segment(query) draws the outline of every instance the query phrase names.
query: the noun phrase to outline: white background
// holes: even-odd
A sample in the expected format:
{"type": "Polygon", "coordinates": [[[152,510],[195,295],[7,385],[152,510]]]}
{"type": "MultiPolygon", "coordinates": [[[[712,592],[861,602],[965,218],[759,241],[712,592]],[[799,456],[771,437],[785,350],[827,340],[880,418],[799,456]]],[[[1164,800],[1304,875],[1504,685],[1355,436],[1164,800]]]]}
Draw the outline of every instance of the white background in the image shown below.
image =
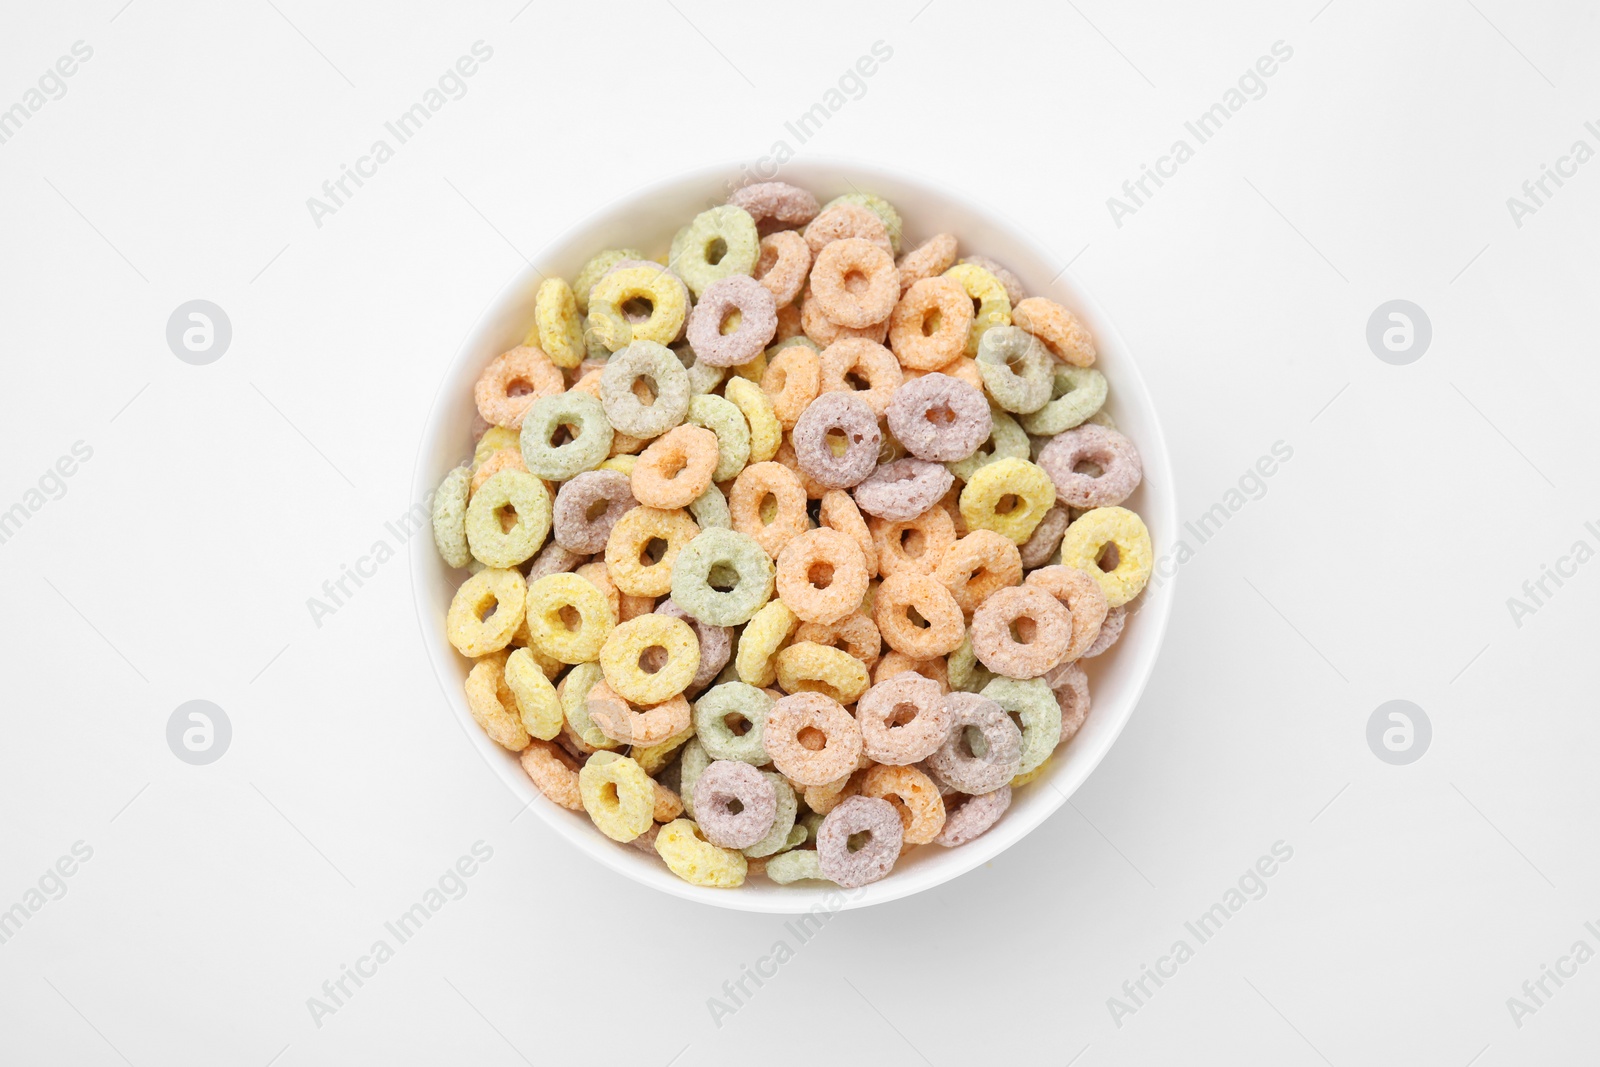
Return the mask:
{"type": "Polygon", "coordinates": [[[81,1064],[555,1063],[599,1054],[633,1063],[977,1063],[1565,1064],[1592,1061],[1600,965],[1591,961],[1518,1027],[1505,1002],[1600,922],[1594,642],[1600,563],[1587,565],[1517,627],[1505,603],[1600,521],[1594,451],[1597,161],[1516,226],[1505,202],[1600,119],[1595,10],[1586,4],[1450,0],[1195,4],[717,4],[713,2],[378,4],[103,2],[10,7],[0,32],[1,108],[82,39],[94,55],[0,150],[5,390],[0,391],[0,511],[81,440],[94,455],[0,550],[7,679],[0,909],[81,840],[94,854],[0,952],[0,1059],[81,1064]],[[548,239],[641,184],[710,162],[754,162],[878,40],[894,55],[800,152],[895,164],[967,192],[1027,228],[1105,304],[1146,373],[1173,447],[1183,516],[1196,519],[1279,440],[1294,456],[1184,569],[1164,655],[1133,723],[1072,804],[990,866],[916,898],[836,917],[720,1028],[706,1002],[786,934],[779,918],[706,909],[654,895],[585,861],[517,806],[461,736],[422,657],[405,559],[394,559],[318,628],[305,604],[405,511],[417,440],[442,368],[483,305],[548,239]],[[480,38],[494,55],[424,130],[319,229],[304,204],[480,38]],[[306,1005],[479,839],[494,850],[467,888],[319,1028],[306,1005]],[[1114,225],[1105,203],[1281,39],[1294,56],[1139,212],[1114,225]],[[1135,1014],[1114,1022],[1108,1003],[1280,839],[1294,859],[1135,1014]],[[1431,749],[1409,767],[1380,763],[1364,739],[1372,709],[1396,697],[1418,703],[1434,725],[1431,749]],[[192,768],[167,749],[167,717],[195,697],[223,706],[235,733],[223,760],[192,768]],[[163,336],[172,309],[197,297],[225,308],[235,336],[214,365],[180,363],[163,336]],[[1420,362],[1391,367],[1366,346],[1368,315],[1395,297],[1425,308],[1434,338],[1420,362]]]}

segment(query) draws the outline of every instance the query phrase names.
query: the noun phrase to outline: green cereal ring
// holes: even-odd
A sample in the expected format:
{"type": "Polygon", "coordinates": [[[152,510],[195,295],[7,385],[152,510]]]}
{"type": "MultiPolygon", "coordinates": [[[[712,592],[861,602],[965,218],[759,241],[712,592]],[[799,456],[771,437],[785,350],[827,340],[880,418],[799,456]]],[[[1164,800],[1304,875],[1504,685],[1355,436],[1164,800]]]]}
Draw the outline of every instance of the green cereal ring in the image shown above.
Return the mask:
{"type": "Polygon", "coordinates": [[[557,691],[567,723],[576,737],[591,748],[608,750],[622,747],[622,743],[609,738],[593,721],[588,712],[587,698],[594,686],[603,680],[603,672],[597,661],[576,665],[569,671],[557,691]]]}
{"type": "Polygon", "coordinates": [[[972,693],[980,693],[996,676],[982,665],[977,659],[971,643],[971,635],[969,630],[962,643],[955,651],[949,654],[947,662],[947,676],[950,687],[956,690],[972,693]]]}
{"type": "Polygon", "coordinates": [[[975,303],[975,314],[965,354],[970,357],[976,357],[979,351],[979,343],[985,332],[994,327],[1012,324],[1012,311],[1010,301],[1003,284],[988,271],[972,263],[962,263],[948,269],[943,276],[954,279],[962,285],[967,294],[975,303]]]}
{"type": "Polygon", "coordinates": [[[712,366],[701,361],[687,341],[671,347],[688,373],[691,396],[698,396],[711,393],[721,384],[726,374],[726,368],[712,366]]]}
{"type": "Polygon", "coordinates": [[[540,397],[523,416],[520,445],[524,465],[532,475],[553,481],[565,481],[583,472],[598,467],[608,456],[613,440],[613,430],[600,401],[585,392],[571,390],[552,396],[540,397]],[[572,434],[574,427],[577,433],[560,444],[555,443],[558,434],[572,434]]]}
{"type": "Polygon", "coordinates": [[[597,281],[618,262],[625,259],[635,259],[642,260],[646,258],[643,253],[631,248],[609,249],[598,253],[583,266],[573,280],[572,285],[576,304],[580,312],[587,313],[590,290],[597,281]]]}
{"type": "Polygon", "coordinates": [[[903,229],[902,217],[891,204],[882,198],[873,194],[856,192],[839,196],[823,205],[819,214],[840,203],[854,203],[866,208],[878,216],[886,228],[892,247],[893,254],[898,256],[900,252],[903,229]]]}
{"type": "Polygon", "coordinates": [[[767,716],[774,702],[772,697],[758,688],[736,680],[713,686],[693,706],[693,721],[700,744],[711,758],[744,762],[760,767],[771,763],[764,746],[764,729],[767,716]],[[736,717],[745,723],[745,732],[736,734],[728,720],[736,717]]]}
{"type": "Polygon", "coordinates": [[[1049,402],[1052,394],[1054,358],[1037,338],[1017,326],[995,326],[983,334],[976,362],[986,390],[997,405],[1010,412],[1025,414],[1037,412],[1049,402]]]}
{"type": "Polygon", "coordinates": [[[680,795],[686,814],[691,818],[695,817],[692,799],[696,785],[701,775],[713,760],[697,739],[691,739],[684,747],[679,761],[680,795]]]}
{"type": "Polygon", "coordinates": [[[797,345],[807,347],[820,355],[823,349],[821,345],[802,334],[797,334],[766,348],[764,355],[769,361],[774,358],[783,350],[797,345]]]}
{"type": "Polygon", "coordinates": [[[469,466],[463,465],[451,470],[440,483],[433,496],[431,505],[434,542],[441,557],[449,566],[458,568],[467,566],[472,560],[465,524],[469,498],[471,472],[469,466]]]}
{"type": "Polygon", "coordinates": [[[600,386],[601,400],[605,415],[616,430],[635,437],[649,439],[660,435],[680,424],[687,411],[691,394],[688,373],[676,355],[664,345],[649,341],[634,341],[616,352],[602,371],[600,386]],[[647,406],[635,393],[632,387],[641,379],[654,387],[655,400],[647,406]]]}
{"type": "Polygon", "coordinates": [[[766,876],[773,882],[786,885],[799,880],[826,880],[821,871],[816,851],[797,849],[772,857],[766,865],[766,876]]]}
{"type": "Polygon", "coordinates": [[[1108,387],[1105,376],[1097,369],[1077,367],[1057,362],[1054,368],[1049,401],[1037,411],[1022,417],[1019,421],[1026,432],[1036,435],[1051,436],[1076,427],[1096,414],[1107,399],[1108,387]]]}
{"type": "Polygon", "coordinates": [[[773,560],[755,539],[737,531],[714,528],[700,531],[680,552],[672,568],[672,600],[684,611],[701,622],[720,627],[745,624],[772,596],[775,584],[775,566],[773,560]],[[724,592],[713,585],[714,579],[721,584],[731,575],[735,584],[724,592]]]}
{"type": "Polygon", "coordinates": [[[490,567],[503,568],[514,567],[532,557],[544,543],[551,526],[552,506],[549,494],[541,480],[528,472],[507,469],[493,475],[473,494],[466,513],[466,532],[472,555],[490,567]],[[515,513],[516,521],[508,530],[503,526],[502,513],[507,507],[515,513]]]}
{"type": "Polygon", "coordinates": [[[980,695],[996,702],[1006,712],[1017,720],[1022,733],[1021,760],[1017,774],[1026,774],[1042,764],[1053,752],[1060,738],[1061,718],[1060,706],[1048,685],[1040,678],[1025,680],[997,677],[982,689],[980,695]]]}
{"type": "Polygon", "coordinates": [[[752,275],[759,258],[759,238],[754,220],[744,209],[730,205],[721,205],[701,213],[672,239],[668,262],[698,298],[710,284],[733,275],[752,275]]]}
{"type": "Polygon", "coordinates": [[[773,771],[766,771],[761,774],[775,786],[777,809],[771,829],[762,839],[742,850],[747,857],[758,858],[776,854],[789,847],[791,833],[795,827],[795,821],[798,811],[798,798],[793,788],[783,776],[773,771]]]}
{"type": "Polygon", "coordinates": [[[702,531],[713,528],[724,529],[732,529],[731,515],[726,498],[720,489],[715,485],[711,485],[694,501],[690,503],[687,510],[702,531]]]}
{"type": "Polygon", "coordinates": [[[736,477],[747,465],[750,449],[749,427],[743,415],[734,404],[722,397],[711,395],[700,395],[691,397],[684,423],[704,427],[716,435],[718,442],[718,461],[712,476],[714,482],[728,481],[736,477]]]}
{"type": "Polygon", "coordinates": [[[1027,434],[1011,416],[996,405],[991,404],[992,431],[988,440],[972,455],[962,460],[946,463],[946,468],[959,479],[967,481],[981,468],[1000,459],[1011,458],[1028,459],[1030,455],[1030,443],[1027,434]]]}
{"type": "Polygon", "coordinates": [[[804,843],[815,844],[816,834],[825,818],[824,814],[813,811],[808,811],[799,818],[797,825],[803,827],[807,833],[807,837],[804,843]]]}

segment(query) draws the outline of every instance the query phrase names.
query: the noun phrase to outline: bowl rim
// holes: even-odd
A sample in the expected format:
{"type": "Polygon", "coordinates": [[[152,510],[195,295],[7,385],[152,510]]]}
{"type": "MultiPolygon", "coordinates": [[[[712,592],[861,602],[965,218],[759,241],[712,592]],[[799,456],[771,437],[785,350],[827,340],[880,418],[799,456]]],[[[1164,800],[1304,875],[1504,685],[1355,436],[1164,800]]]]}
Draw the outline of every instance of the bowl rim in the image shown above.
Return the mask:
{"type": "MultiPolygon", "coordinates": [[[[472,722],[463,694],[446,684],[440,661],[457,657],[440,627],[430,634],[419,584],[418,566],[427,559],[439,563],[429,520],[411,542],[407,568],[414,614],[433,677],[459,729],[482,761],[522,805],[513,821],[532,808],[548,827],[578,850],[633,882],[695,903],[751,913],[801,914],[822,904],[827,912],[856,909],[905,898],[962,877],[1026,837],[1056,813],[1099,766],[1123,732],[1145,692],[1164,644],[1177,586],[1177,572],[1163,577],[1138,611],[1141,628],[1153,628],[1148,655],[1135,664],[1123,709],[1068,789],[1051,782],[1051,795],[1028,823],[1005,834],[988,833],[946,853],[952,858],[930,879],[886,879],[855,890],[785,886],[778,896],[695,886],[661,869],[665,879],[646,879],[637,864],[624,861],[631,851],[586,826],[561,817],[511,758],[491,760],[489,752],[505,753],[472,722]]],[[[542,258],[626,205],[700,185],[732,191],[726,176],[740,174],[747,165],[737,161],[698,166],[667,174],[613,197],[559,231],[517,269],[479,311],[442,369],[418,438],[411,481],[411,500],[428,501],[438,479],[423,470],[424,456],[436,450],[446,408],[445,388],[465,362],[485,358],[474,342],[499,312],[526,292],[542,258]]],[[[1158,497],[1175,525],[1179,519],[1171,458],[1156,401],[1125,339],[1092,292],[1071,273],[1069,262],[1038,294],[1064,300],[1093,322],[1098,347],[1117,351],[1119,389],[1135,394],[1149,419],[1138,444],[1147,469],[1153,465],[1167,476],[1161,484],[1141,486],[1158,497]]],[[[852,187],[872,188],[874,183],[914,187],[980,217],[1043,264],[1056,258],[1013,222],[1009,214],[936,180],[889,165],[820,154],[787,163],[773,179],[806,184],[805,173],[845,174],[852,187]]]]}

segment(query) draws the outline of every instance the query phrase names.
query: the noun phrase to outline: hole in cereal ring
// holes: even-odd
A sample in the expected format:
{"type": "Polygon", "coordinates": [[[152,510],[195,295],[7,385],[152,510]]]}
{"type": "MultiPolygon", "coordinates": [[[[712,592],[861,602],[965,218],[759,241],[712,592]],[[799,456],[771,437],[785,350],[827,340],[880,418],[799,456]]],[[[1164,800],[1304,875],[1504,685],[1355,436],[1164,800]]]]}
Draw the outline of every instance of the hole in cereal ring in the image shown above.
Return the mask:
{"type": "Polygon", "coordinates": [[[870,843],[872,835],[869,831],[860,831],[849,836],[847,840],[847,848],[852,853],[856,852],[864,848],[870,843]]]}
{"type": "Polygon", "coordinates": [[[836,427],[827,431],[824,438],[828,447],[835,457],[843,456],[848,449],[850,442],[845,433],[836,427]]]}
{"type": "Polygon", "coordinates": [[[635,296],[628,299],[621,305],[620,310],[630,323],[637,323],[645,321],[653,314],[654,308],[652,301],[646,297],[640,296],[635,296]]]}
{"type": "Polygon", "coordinates": [[[962,747],[967,755],[974,759],[982,759],[988,753],[988,745],[986,740],[977,728],[968,726],[961,735],[962,747]]]}
{"type": "Polygon", "coordinates": [[[738,572],[732,565],[726,562],[718,562],[711,567],[707,577],[707,584],[716,591],[725,593],[730,591],[739,585],[740,580],[738,572]]]}
{"type": "Polygon", "coordinates": [[[736,736],[742,736],[749,732],[752,725],[746,717],[737,712],[732,712],[724,716],[723,721],[730,733],[736,736]]]}
{"type": "Polygon", "coordinates": [[[1108,572],[1116,570],[1120,561],[1119,551],[1115,542],[1108,542],[1101,549],[1096,558],[1096,562],[1102,571],[1108,572]]]}
{"type": "Polygon", "coordinates": [[[549,444],[554,448],[579,438],[581,431],[580,427],[572,424],[559,424],[552,430],[549,444]]]}
{"type": "Polygon", "coordinates": [[[481,604],[477,613],[479,621],[485,621],[493,616],[499,608],[499,603],[497,599],[491,597],[481,604]]]}
{"type": "Polygon", "coordinates": [[[643,406],[652,406],[659,394],[659,387],[654,378],[647,375],[641,375],[633,381],[632,390],[643,406]]]}
{"type": "Polygon", "coordinates": [[[1001,496],[994,508],[994,512],[999,515],[1003,515],[1015,511],[1020,504],[1020,500],[1016,495],[1007,493],[1001,496]]]}
{"type": "Polygon", "coordinates": [[[1103,473],[1103,468],[1089,459],[1085,458],[1080,460],[1073,466],[1073,472],[1077,474],[1086,475],[1092,477],[1100,477],[1103,473]]]}
{"type": "Polygon", "coordinates": [[[560,621],[567,630],[575,632],[582,628],[582,615],[575,606],[569,604],[561,607],[557,613],[560,621]]]}
{"type": "Polygon", "coordinates": [[[900,537],[902,554],[910,558],[920,557],[926,549],[926,538],[922,531],[914,528],[901,530],[900,537]]]}
{"type": "Polygon", "coordinates": [[[974,315],[975,317],[981,312],[982,303],[980,299],[973,296],[972,301],[974,315]]]}
{"type": "Polygon", "coordinates": [[[831,585],[834,577],[834,568],[829,562],[819,560],[812,563],[807,572],[807,581],[817,589],[826,589],[831,585]]]}
{"type": "Polygon", "coordinates": [[[844,383],[851,391],[861,391],[870,390],[872,387],[871,383],[865,377],[853,369],[844,376],[844,383]]]}
{"type": "Polygon", "coordinates": [[[509,532],[517,526],[518,518],[515,510],[511,505],[507,504],[496,509],[495,514],[499,522],[502,532],[509,532]]]}
{"type": "Polygon", "coordinates": [[[914,605],[908,605],[906,609],[906,617],[909,623],[915,627],[925,629],[931,627],[931,623],[924,618],[914,605]]]}
{"type": "Polygon", "coordinates": [[[888,793],[882,798],[888,801],[896,810],[904,827],[909,827],[912,820],[912,815],[908,807],[899,795],[892,793],[888,793]]]}
{"type": "Polygon", "coordinates": [[[794,692],[812,692],[821,693],[830,697],[837,692],[835,687],[821,679],[796,679],[794,692]]]}
{"type": "Polygon", "coordinates": [[[761,498],[758,508],[761,521],[764,525],[769,524],[775,519],[778,509],[778,501],[775,494],[768,492],[761,498]]]}
{"type": "Polygon", "coordinates": [[[704,260],[711,265],[717,265],[724,257],[728,250],[726,242],[721,236],[715,236],[706,244],[704,251],[704,260]]]}
{"type": "Polygon", "coordinates": [[[916,719],[919,710],[916,705],[908,702],[903,702],[894,706],[885,723],[892,728],[909,724],[916,719]]]}
{"type": "Polygon", "coordinates": [[[744,803],[737,797],[729,797],[724,809],[728,815],[737,815],[743,812],[744,808],[744,803]]]}
{"type": "Polygon", "coordinates": [[[941,403],[932,406],[925,411],[925,419],[937,426],[946,427],[954,423],[958,417],[956,413],[948,404],[941,403]]]}
{"type": "Polygon", "coordinates": [[[599,791],[601,802],[607,806],[615,806],[621,803],[617,783],[610,781],[605,781],[599,791]]]}
{"type": "Polygon", "coordinates": [[[669,544],[663,539],[658,537],[651,537],[642,548],[640,555],[640,566],[651,566],[660,562],[664,557],[669,544]]]}
{"type": "Polygon", "coordinates": [[[533,386],[526,378],[516,377],[507,382],[506,389],[506,395],[510,397],[524,396],[533,391],[533,386]]]}
{"type": "Polygon", "coordinates": [[[742,323],[742,312],[736,307],[732,307],[727,313],[719,325],[719,333],[725,336],[737,333],[742,323]]]}
{"type": "Polygon", "coordinates": [[[797,733],[796,738],[800,745],[810,751],[819,751],[826,747],[827,738],[823,732],[814,727],[808,726],[803,728],[797,733]]]}
{"type": "Polygon", "coordinates": [[[665,648],[658,645],[654,645],[642,650],[638,659],[638,665],[641,671],[647,674],[654,674],[660,671],[667,661],[668,654],[665,648]]]}
{"type": "Polygon", "coordinates": [[[1013,619],[1009,626],[1010,636],[1013,642],[1023,645],[1029,644],[1034,640],[1036,627],[1033,619],[1024,616],[1013,619]]]}
{"type": "Polygon", "coordinates": [[[921,324],[921,331],[924,337],[931,337],[937,333],[942,322],[942,318],[938,308],[933,308],[924,317],[921,324]]]}
{"type": "Polygon", "coordinates": [[[605,515],[612,502],[604,498],[598,498],[591,502],[585,512],[585,522],[595,522],[605,515]]]}

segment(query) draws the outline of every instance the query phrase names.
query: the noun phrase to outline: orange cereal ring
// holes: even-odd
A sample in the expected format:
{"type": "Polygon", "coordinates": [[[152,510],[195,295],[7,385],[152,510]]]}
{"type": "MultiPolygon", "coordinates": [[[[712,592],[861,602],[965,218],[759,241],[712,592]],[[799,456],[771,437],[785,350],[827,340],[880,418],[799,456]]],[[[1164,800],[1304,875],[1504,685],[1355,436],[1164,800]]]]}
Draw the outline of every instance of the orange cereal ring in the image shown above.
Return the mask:
{"type": "Polygon", "coordinates": [[[572,573],[587,580],[601,591],[611,609],[612,613],[620,618],[620,593],[610,578],[603,561],[595,560],[577,567],[572,573]]]}
{"type": "Polygon", "coordinates": [[[968,339],[972,333],[972,299],[957,280],[942,276],[935,278],[925,278],[908,289],[889,318],[889,346],[907,370],[931,370],[954,362],[966,352],[968,339]]]}
{"type": "Polygon", "coordinates": [[[512,691],[504,676],[504,667],[507,657],[502,651],[477,660],[465,681],[465,694],[471,716],[492,740],[511,751],[521,751],[529,745],[530,738],[522,721],[519,707],[512,691]]]}
{"type": "Polygon", "coordinates": [[[957,262],[958,242],[953,234],[941,233],[931,238],[915,249],[902,255],[897,265],[901,276],[902,293],[919,281],[941,275],[957,262]]]}
{"type": "Polygon", "coordinates": [[[469,491],[474,492],[489,478],[503,470],[527,471],[519,448],[506,448],[494,452],[472,472],[469,491]]]}
{"type": "Polygon", "coordinates": [[[761,238],[760,253],[754,276],[773,296],[779,308],[791,305],[805,284],[811,268],[812,254],[803,237],[795,231],[780,231],[761,238]]]}
{"type": "Polygon", "coordinates": [[[861,550],[868,575],[872,577],[878,574],[879,563],[877,549],[866,523],[851,496],[842,490],[830,490],[822,496],[818,519],[823,526],[836,530],[849,536],[861,550]]]}
{"type": "Polygon", "coordinates": [[[982,602],[974,612],[971,630],[971,646],[978,660],[990,671],[1010,678],[1027,679],[1042,676],[1060,662],[1071,637],[1071,615],[1058,599],[1039,586],[1014,586],[998,590],[982,602]]]}
{"type": "Polygon", "coordinates": [[[863,239],[879,247],[889,256],[893,256],[893,248],[886,225],[877,214],[858,204],[845,202],[837,204],[818,215],[804,228],[803,235],[814,257],[819,256],[828,245],[837,241],[854,238],[863,239]]]}
{"type": "Polygon", "coordinates": [[[908,845],[930,843],[944,827],[946,815],[945,806],[938,787],[927,774],[913,766],[880,766],[867,769],[860,785],[859,794],[888,801],[898,813],[904,828],[904,843],[908,845]]]}
{"type": "Polygon", "coordinates": [[[1071,638],[1061,662],[1070,662],[1086,655],[1095,643],[1108,617],[1109,607],[1099,581],[1090,573],[1076,568],[1057,565],[1040,568],[1028,574],[1024,584],[1039,587],[1056,597],[1070,612],[1072,620],[1071,638]]]}
{"type": "Polygon", "coordinates": [[[1039,296],[1021,300],[1012,310],[1012,323],[1037,337],[1056,358],[1073,366],[1088,367],[1095,362],[1097,353],[1089,332],[1069,309],[1054,301],[1039,296]]]}
{"type": "Polygon", "coordinates": [[[795,632],[795,642],[807,642],[840,649],[862,662],[870,670],[879,662],[881,653],[881,636],[871,617],[858,610],[845,618],[833,623],[805,622],[795,632]]]}
{"type": "Polygon", "coordinates": [[[956,378],[982,391],[984,387],[984,382],[975,360],[962,355],[949,364],[931,371],[905,371],[905,379],[909,381],[924,374],[937,372],[956,378]]]}
{"type": "Polygon", "coordinates": [[[667,510],[686,507],[701,495],[711,484],[712,475],[719,458],[717,436],[709,430],[693,425],[679,425],[656,439],[646,448],[633,468],[630,481],[633,495],[639,503],[649,507],[667,510]]]}
{"type": "Polygon", "coordinates": [[[1015,586],[1022,581],[1023,569],[1019,550],[1012,540],[993,531],[980,529],[970,532],[946,548],[933,571],[934,576],[951,592],[963,612],[970,615],[986,598],[1007,587],[1015,586]]]}
{"type": "Polygon", "coordinates": [[[660,704],[639,708],[623,698],[605,681],[600,681],[589,692],[585,702],[591,720],[607,737],[624,744],[647,747],[663,743],[688,728],[691,720],[690,706],[681,693],[660,704]]]}
{"type": "Polygon", "coordinates": [[[538,347],[523,345],[508,351],[495,358],[484,371],[474,387],[474,397],[479,414],[489,423],[509,428],[520,428],[522,417],[536,399],[561,393],[565,388],[565,382],[560,371],[538,347]]]}
{"type": "Polygon", "coordinates": [[[876,548],[880,573],[884,578],[897,573],[914,573],[933,574],[947,550],[956,543],[955,525],[948,511],[940,507],[934,507],[915,518],[903,522],[873,517],[867,523],[876,548]]]}
{"type": "Polygon", "coordinates": [[[807,497],[798,475],[783,464],[770,461],[750,465],[735,479],[728,503],[734,529],[755,539],[774,560],[787,543],[808,529],[807,497]]]}
{"type": "Polygon", "coordinates": [[[662,596],[670,590],[672,567],[679,553],[699,532],[699,526],[681,509],[665,510],[640,506],[630,510],[613,526],[605,546],[605,561],[608,573],[620,593],[643,597],[662,596]]]}
{"type": "Polygon", "coordinates": [[[887,339],[890,317],[886,316],[881,322],[864,328],[851,328],[832,322],[823,313],[818,303],[805,293],[800,300],[801,325],[804,336],[822,348],[841,338],[859,337],[882,343],[887,339]]]}
{"type": "Polygon", "coordinates": [[[901,652],[892,650],[883,656],[873,671],[872,681],[875,686],[901,673],[912,672],[938,684],[942,694],[950,691],[947,659],[938,656],[926,659],[914,659],[901,652]]]}
{"type": "Polygon", "coordinates": [[[820,693],[800,692],[778,699],[769,711],[764,732],[764,745],[776,768],[798,786],[816,786],[832,782],[854,771],[862,750],[862,737],[858,723],[841,704],[820,693]]]}
{"type": "Polygon", "coordinates": [[[777,325],[774,337],[774,344],[778,344],[795,337],[803,335],[801,314],[801,310],[797,303],[791,302],[777,309],[777,325]]]}
{"type": "Polygon", "coordinates": [[[784,430],[792,429],[799,417],[820,392],[820,356],[805,345],[794,345],[785,348],[770,359],[760,382],[761,388],[770,400],[774,411],[784,430]]]}
{"type": "Polygon", "coordinates": [[[801,465],[794,446],[792,434],[785,434],[773,460],[795,473],[799,479],[808,500],[819,500],[831,489],[818,481],[801,465]]]}
{"type": "Polygon", "coordinates": [[[820,355],[820,392],[856,391],[878,417],[884,416],[894,393],[903,383],[902,369],[894,354],[881,344],[864,338],[841,338],[828,346],[820,355]],[[864,383],[867,388],[858,390],[856,382],[864,383]]]}
{"type": "Polygon", "coordinates": [[[965,636],[964,618],[959,605],[946,587],[930,575],[903,572],[886,577],[877,590],[874,603],[874,617],[884,641],[893,649],[916,659],[926,659],[946,655],[958,648],[965,636]]]}
{"type": "Polygon", "coordinates": [[[899,296],[899,277],[890,252],[858,237],[830,242],[816,257],[809,278],[812,298],[818,302],[820,311],[831,321],[846,327],[861,328],[876,324],[889,316],[899,296]]]}
{"type": "Polygon", "coordinates": [[[825,527],[807,531],[790,540],[777,557],[776,585],[779,598],[801,621],[827,623],[839,622],[857,610],[866,592],[869,579],[860,549],[849,536],[825,527]]]}
{"type": "Polygon", "coordinates": [[[551,741],[535,739],[522,751],[519,761],[525,772],[544,796],[556,804],[574,811],[583,810],[579,781],[579,764],[562,747],[551,741]]]}

